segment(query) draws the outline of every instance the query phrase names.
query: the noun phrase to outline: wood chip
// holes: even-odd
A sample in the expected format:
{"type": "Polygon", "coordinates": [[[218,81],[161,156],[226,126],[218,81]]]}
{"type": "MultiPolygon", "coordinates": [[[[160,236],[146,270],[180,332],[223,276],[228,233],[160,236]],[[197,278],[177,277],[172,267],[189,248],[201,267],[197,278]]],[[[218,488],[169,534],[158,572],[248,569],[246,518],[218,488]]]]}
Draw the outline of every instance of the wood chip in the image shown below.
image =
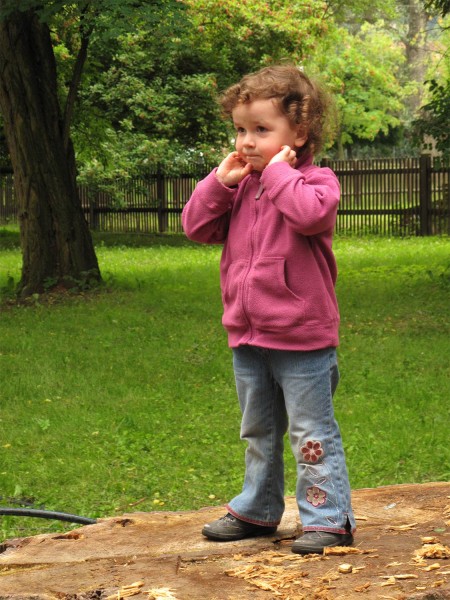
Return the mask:
{"type": "Polygon", "coordinates": [[[176,597],[170,588],[154,588],[145,592],[149,595],[148,596],[147,600],[177,600],[176,597]]]}
{"type": "Polygon", "coordinates": [[[344,574],[348,574],[353,572],[353,565],[352,565],[348,563],[344,563],[338,566],[338,572],[344,574]]]}
{"type": "Polygon", "coordinates": [[[406,573],[408,574],[396,574],[389,576],[380,576],[381,578],[386,579],[390,581],[392,579],[399,580],[418,579],[419,577],[418,575],[414,574],[410,574],[406,573]]]}
{"type": "Polygon", "coordinates": [[[419,550],[415,550],[413,560],[417,562],[421,561],[425,558],[442,559],[446,559],[450,558],[450,547],[439,544],[426,544],[419,550]]]}
{"type": "Polygon", "coordinates": [[[385,529],[396,531],[406,531],[414,529],[418,526],[418,523],[410,523],[412,524],[407,524],[395,526],[389,526],[385,529]]]}
{"type": "Polygon", "coordinates": [[[387,581],[381,583],[380,585],[383,587],[383,586],[387,586],[396,585],[396,581],[395,577],[392,576],[388,578],[387,581]]]}
{"type": "Polygon", "coordinates": [[[131,590],[135,588],[139,588],[143,586],[144,584],[144,582],[143,581],[139,581],[132,584],[124,586],[123,589],[127,590],[131,590]]]}
{"type": "Polygon", "coordinates": [[[129,597],[139,594],[144,583],[142,580],[137,582],[123,586],[114,594],[107,597],[106,600],[122,600],[129,597]]]}
{"type": "Polygon", "coordinates": [[[367,554],[378,551],[373,549],[364,550],[359,548],[335,546],[336,547],[328,547],[324,548],[323,556],[327,556],[332,555],[343,556],[349,554],[356,554],[360,555],[363,554],[367,554]]]}
{"type": "Polygon", "coordinates": [[[440,541],[437,537],[433,536],[424,536],[426,537],[421,537],[421,540],[422,544],[431,544],[440,543],[440,541]]]}
{"type": "Polygon", "coordinates": [[[423,569],[423,570],[427,572],[435,570],[440,569],[441,565],[439,563],[435,563],[431,565],[430,565],[423,569]]]}

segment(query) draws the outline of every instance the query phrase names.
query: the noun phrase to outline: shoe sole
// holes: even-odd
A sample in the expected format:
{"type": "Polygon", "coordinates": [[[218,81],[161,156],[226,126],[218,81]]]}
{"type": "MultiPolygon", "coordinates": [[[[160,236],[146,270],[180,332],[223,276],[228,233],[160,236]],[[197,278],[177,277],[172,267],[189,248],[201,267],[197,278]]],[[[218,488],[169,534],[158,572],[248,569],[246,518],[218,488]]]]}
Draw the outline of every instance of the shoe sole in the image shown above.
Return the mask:
{"type": "Polygon", "coordinates": [[[276,532],[276,528],[269,528],[268,527],[269,531],[260,530],[250,531],[247,533],[236,534],[218,533],[211,531],[207,528],[202,529],[202,535],[209,539],[216,541],[237,541],[248,538],[264,536],[272,535],[276,532]]]}
{"type": "Polygon", "coordinates": [[[295,546],[295,541],[291,549],[293,553],[302,554],[306,555],[307,554],[323,554],[325,548],[342,547],[340,546],[347,547],[353,545],[353,537],[343,540],[338,543],[325,546],[318,548],[314,548],[311,546],[308,548],[303,545],[295,546]]]}

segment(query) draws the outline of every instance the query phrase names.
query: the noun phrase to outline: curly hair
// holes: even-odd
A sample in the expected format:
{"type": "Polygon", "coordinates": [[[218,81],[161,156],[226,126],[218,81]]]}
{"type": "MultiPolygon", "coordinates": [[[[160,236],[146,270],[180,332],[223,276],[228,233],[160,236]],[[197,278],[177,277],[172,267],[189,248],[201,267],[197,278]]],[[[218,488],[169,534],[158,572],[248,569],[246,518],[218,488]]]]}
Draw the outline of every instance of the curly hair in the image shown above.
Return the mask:
{"type": "Polygon", "coordinates": [[[333,104],[328,94],[318,83],[313,81],[303,72],[295,66],[285,65],[276,65],[263,68],[256,72],[244,76],[239,83],[231,86],[221,95],[220,102],[224,114],[229,118],[236,105],[243,103],[249,103],[255,100],[272,99],[276,101],[282,113],[288,118],[292,125],[301,125],[307,137],[307,141],[304,146],[298,149],[297,155],[305,153],[314,154],[320,151],[323,146],[327,132],[327,119],[333,104]]]}

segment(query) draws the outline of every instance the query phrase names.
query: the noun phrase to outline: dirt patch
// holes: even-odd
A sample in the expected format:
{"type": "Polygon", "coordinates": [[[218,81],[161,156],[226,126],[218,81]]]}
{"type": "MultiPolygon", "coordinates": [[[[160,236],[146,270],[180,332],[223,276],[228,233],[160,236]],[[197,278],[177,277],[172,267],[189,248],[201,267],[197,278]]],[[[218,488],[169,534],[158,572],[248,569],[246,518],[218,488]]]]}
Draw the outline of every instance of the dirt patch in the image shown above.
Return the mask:
{"type": "Polygon", "coordinates": [[[170,513],[133,513],[101,521],[65,534],[50,534],[3,542],[0,557],[0,600],[117,600],[130,597],[140,600],[274,600],[344,600],[352,599],[437,600],[450,599],[450,483],[429,483],[358,490],[353,493],[353,501],[358,527],[354,547],[325,555],[298,556],[290,553],[291,542],[302,531],[294,498],[287,498],[284,518],[276,534],[270,537],[224,543],[207,541],[200,533],[203,524],[222,515],[223,508],[209,508],[194,512],[170,513]]]}

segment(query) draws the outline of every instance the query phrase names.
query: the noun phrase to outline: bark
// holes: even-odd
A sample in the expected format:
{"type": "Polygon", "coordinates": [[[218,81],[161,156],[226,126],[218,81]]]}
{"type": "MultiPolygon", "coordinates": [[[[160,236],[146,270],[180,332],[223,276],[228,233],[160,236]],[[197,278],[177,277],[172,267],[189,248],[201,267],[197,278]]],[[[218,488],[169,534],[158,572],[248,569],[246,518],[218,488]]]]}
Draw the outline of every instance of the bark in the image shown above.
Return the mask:
{"type": "Polygon", "coordinates": [[[50,286],[63,284],[69,288],[81,281],[85,284],[100,279],[98,264],[88,226],[83,214],[76,184],[76,174],[73,148],[64,125],[58,100],[56,66],[48,26],[40,21],[34,11],[14,12],[0,22],[0,108],[5,124],[5,132],[14,173],[15,188],[19,209],[19,218],[23,259],[22,274],[19,290],[22,296],[42,291],[50,286]]]}

